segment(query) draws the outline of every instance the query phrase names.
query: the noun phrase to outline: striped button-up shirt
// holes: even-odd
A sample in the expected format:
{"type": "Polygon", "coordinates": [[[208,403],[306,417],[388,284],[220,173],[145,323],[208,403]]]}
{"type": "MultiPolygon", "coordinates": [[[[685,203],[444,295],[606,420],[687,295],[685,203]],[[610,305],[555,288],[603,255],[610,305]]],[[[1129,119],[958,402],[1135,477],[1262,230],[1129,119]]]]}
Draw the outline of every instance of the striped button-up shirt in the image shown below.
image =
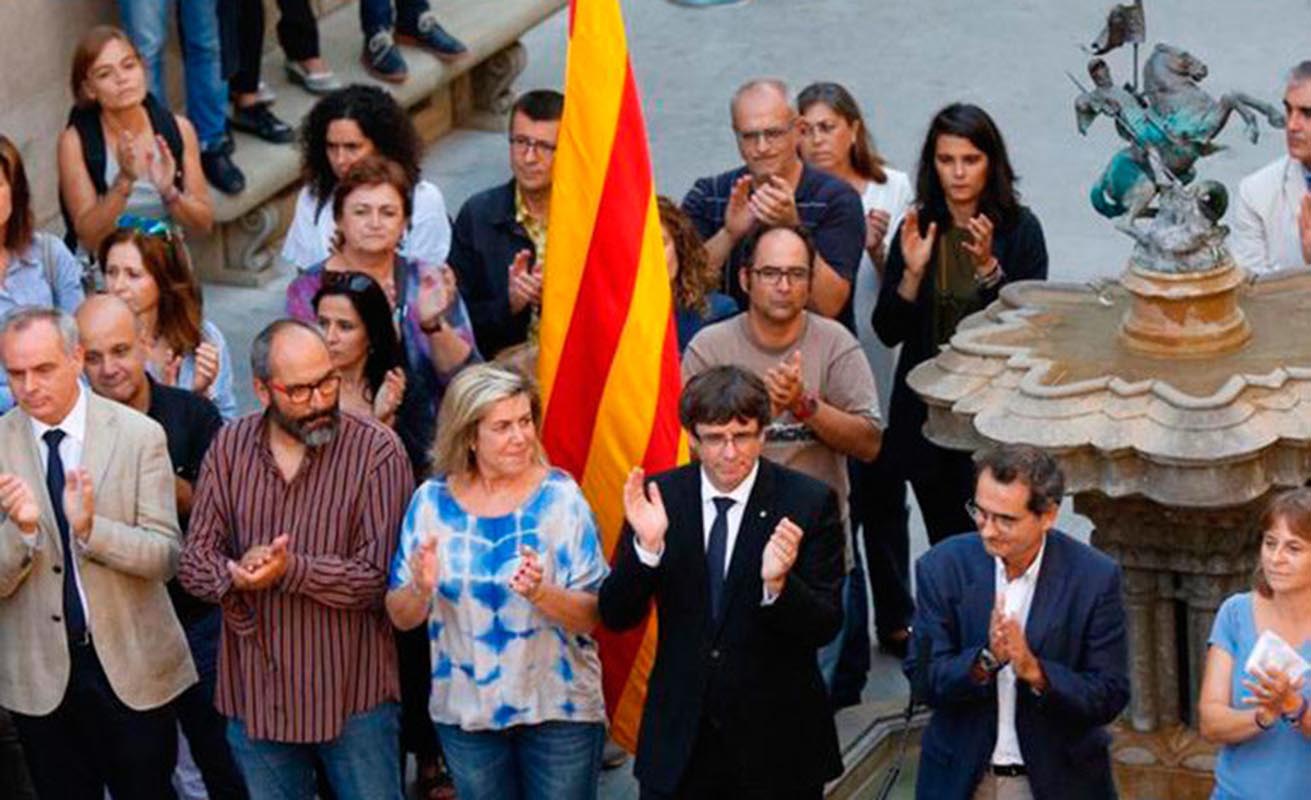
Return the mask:
{"type": "Polygon", "coordinates": [[[224,428],[215,439],[203,463],[179,571],[180,581],[193,596],[222,604],[223,624],[216,703],[223,715],[242,720],[250,738],[289,742],[324,742],[338,736],[347,717],[399,697],[392,631],[382,605],[400,524],[414,483],[410,466],[398,437],[380,424],[343,412],[337,436],[326,446],[309,448],[293,480],[283,479],[270,448],[266,415],[252,414],[224,428]],[[267,544],[283,532],[289,535],[289,567],[278,583],[264,591],[235,591],[226,565],[255,545],[267,544]]]}

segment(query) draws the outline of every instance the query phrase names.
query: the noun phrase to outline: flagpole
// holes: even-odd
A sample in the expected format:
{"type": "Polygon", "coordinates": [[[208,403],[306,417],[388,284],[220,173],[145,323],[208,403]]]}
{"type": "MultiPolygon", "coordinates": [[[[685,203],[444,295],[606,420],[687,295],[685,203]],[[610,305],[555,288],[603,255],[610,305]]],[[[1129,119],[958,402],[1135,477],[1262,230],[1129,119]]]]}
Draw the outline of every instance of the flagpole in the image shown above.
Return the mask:
{"type": "Polygon", "coordinates": [[[1132,45],[1133,49],[1133,90],[1136,95],[1139,89],[1139,43],[1135,41],[1132,45]]]}

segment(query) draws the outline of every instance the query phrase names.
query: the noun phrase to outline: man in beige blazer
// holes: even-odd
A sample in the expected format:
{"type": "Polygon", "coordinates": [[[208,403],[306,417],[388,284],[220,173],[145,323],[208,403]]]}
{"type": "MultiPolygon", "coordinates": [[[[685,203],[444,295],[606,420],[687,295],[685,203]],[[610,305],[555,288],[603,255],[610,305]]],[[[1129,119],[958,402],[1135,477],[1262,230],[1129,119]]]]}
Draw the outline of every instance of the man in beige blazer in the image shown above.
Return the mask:
{"type": "Polygon", "coordinates": [[[172,471],[162,428],[143,414],[95,395],[79,383],[84,359],[74,320],[65,313],[47,308],[21,307],[9,313],[0,329],[0,353],[18,407],[0,418],[0,704],[12,712],[40,797],[101,800],[107,787],[116,799],[175,797],[169,780],[176,756],[175,718],[169,702],[197,679],[186,643],[167,594],[164,582],[174,574],[180,550],[172,471]]]}

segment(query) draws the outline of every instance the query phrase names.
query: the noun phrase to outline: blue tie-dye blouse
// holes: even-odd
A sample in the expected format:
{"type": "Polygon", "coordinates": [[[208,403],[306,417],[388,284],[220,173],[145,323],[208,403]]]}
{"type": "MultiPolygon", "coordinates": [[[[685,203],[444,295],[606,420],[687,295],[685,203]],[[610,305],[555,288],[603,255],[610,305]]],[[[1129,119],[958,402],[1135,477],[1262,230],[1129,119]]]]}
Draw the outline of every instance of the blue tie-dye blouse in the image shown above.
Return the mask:
{"type": "Polygon", "coordinates": [[[395,589],[410,582],[409,558],[427,532],[438,532],[440,575],[428,624],[433,669],[429,712],[435,723],[457,725],[465,730],[491,730],[555,720],[594,722],[605,721],[600,663],[594,638],[572,633],[551,620],[509,587],[509,580],[520,563],[519,545],[526,545],[540,554],[545,580],[565,588],[596,593],[609,570],[601,548],[594,516],[577,485],[566,473],[552,468],[538,488],[517,511],[498,517],[474,517],[455,501],[443,475],[427,480],[417,489],[406,513],[389,583],[395,589]]]}

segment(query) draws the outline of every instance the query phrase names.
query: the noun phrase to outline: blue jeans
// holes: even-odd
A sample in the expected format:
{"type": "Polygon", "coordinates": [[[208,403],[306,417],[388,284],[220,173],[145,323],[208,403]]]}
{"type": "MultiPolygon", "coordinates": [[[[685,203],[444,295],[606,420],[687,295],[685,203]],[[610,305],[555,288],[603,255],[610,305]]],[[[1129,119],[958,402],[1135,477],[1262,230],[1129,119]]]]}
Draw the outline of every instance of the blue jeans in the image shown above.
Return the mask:
{"type": "Polygon", "coordinates": [[[498,731],[465,731],[457,726],[437,724],[437,731],[458,798],[462,800],[596,800],[606,728],[600,723],[551,721],[530,725],[521,725],[498,731]]]}
{"type": "Polygon", "coordinates": [[[248,739],[244,724],[238,719],[228,719],[227,737],[234,756],[242,769],[252,800],[313,800],[316,791],[315,760],[322,762],[328,783],[340,800],[403,800],[399,750],[399,705],[393,701],[348,718],[340,734],[330,741],[308,744],[248,739]]]}
{"type": "Polygon", "coordinates": [[[395,14],[393,15],[392,0],[360,0],[359,7],[361,28],[366,38],[381,30],[392,30],[394,27],[404,32],[416,32],[419,16],[430,9],[428,0],[395,0],[395,14]]]}
{"type": "Polygon", "coordinates": [[[227,100],[227,85],[222,75],[217,0],[118,0],[122,25],[141,54],[147,71],[150,91],[167,106],[167,96],[164,91],[163,53],[167,40],[170,7],[176,5],[185,77],[187,115],[195,128],[202,150],[211,150],[223,141],[226,131],[225,108],[227,100]]]}
{"type": "Polygon", "coordinates": [[[858,552],[853,571],[846,575],[842,583],[843,625],[836,637],[818,651],[818,661],[822,677],[835,707],[844,707],[858,703],[860,692],[864,685],[869,667],[868,653],[870,646],[867,630],[868,614],[865,605],[867,601],[864,572],[858,552]],[[865,651],[865,660],[863,670],[851,661],[853,648],[865,651]],[[854,700],[852,686],[857,684],[854,689],[854,700]]]}

